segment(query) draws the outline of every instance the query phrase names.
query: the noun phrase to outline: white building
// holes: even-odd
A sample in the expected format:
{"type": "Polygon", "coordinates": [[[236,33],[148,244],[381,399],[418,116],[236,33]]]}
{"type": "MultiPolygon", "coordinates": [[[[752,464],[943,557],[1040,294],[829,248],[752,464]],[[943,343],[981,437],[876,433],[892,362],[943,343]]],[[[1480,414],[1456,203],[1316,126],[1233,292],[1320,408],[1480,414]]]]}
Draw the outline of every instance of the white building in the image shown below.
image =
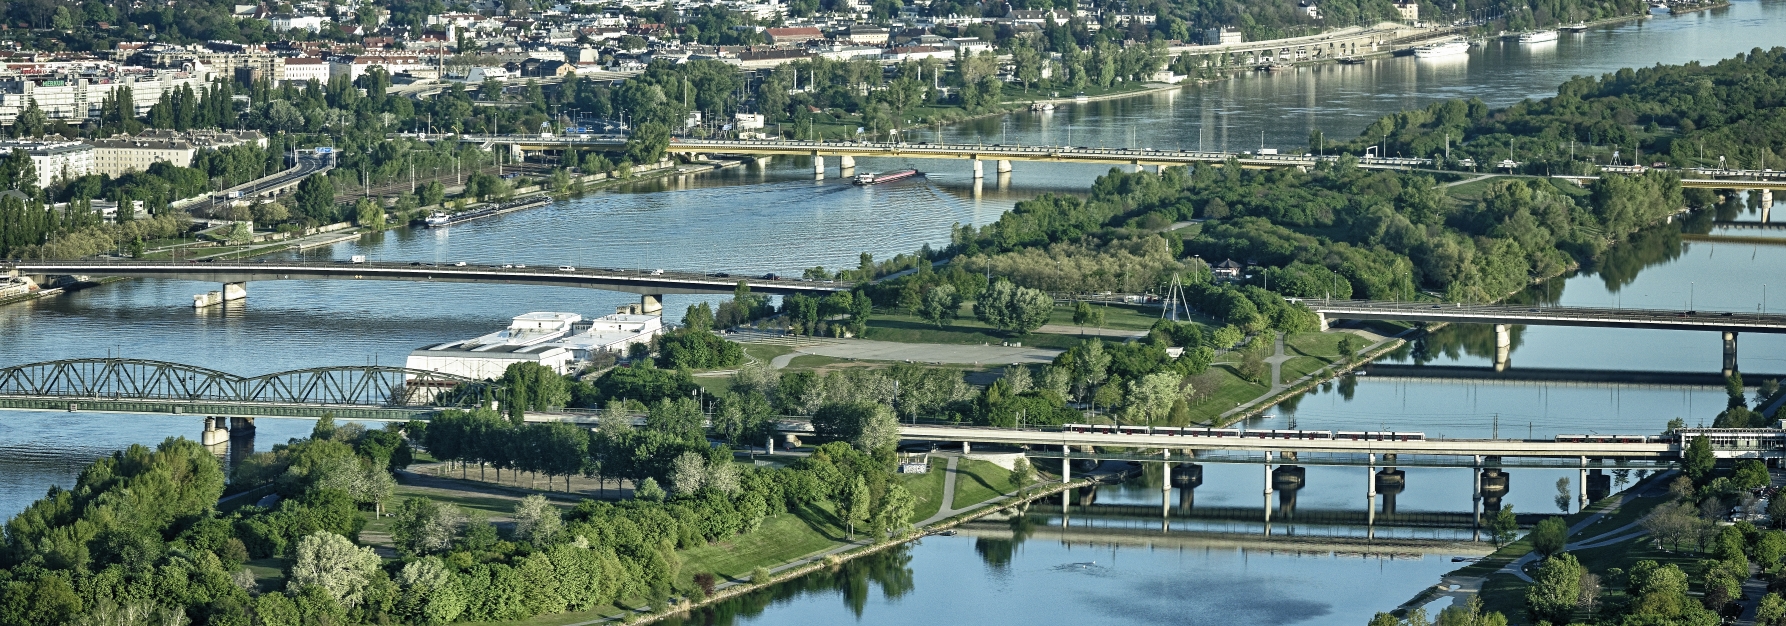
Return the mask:
{"type": "Polygon", "coordinates": [[[33,100],[49,119],[79,121],[97,117],[106,98],[121,88],[130,87],[136,116],[146,115],[164,92],[188,86],[196,93],[207,87],[211,72],[201,64],[179,69],[154,69],[88,61],[9,65],[0,75],[0,124],[11,125],[19,113],[27,109],[33,100]]]}
{"type": "Polygon", "coordinates": [[[374,67],[382,67],[389,75],[430,68],[432,67],[415,56],[386,55],[382,56],[356,55],[345,55],[332,58],[329,63],[329,79],[339,76],[346,76],[351,83],[374,67]]]}
{"type": "Polygon", "coordinates": [[[407,359],[406,367],[481,379],[499,378],[512,363],[531,362],[550,368],[562,374],[571,372],[576,361],[587,359],[597,352],[625,352],[633,343],[646,343],[662,332],[661,316],[616,314],[587,321],[575,313],[533,312],[514,317],[507,328],[475,339],[443,343],[414,350],[407,359]]]}
{"type": "Polygon", "coordinates": [[[320,83],[326,83],[330,80],[331,65],[328,61],[319,58],[301,57],[284,58],[276,71],[275,80],[281,83],[290,82],[303,83],[314,79],[320,83]]]}
{"type": "Polygon", "coordinates": [[[165,130],[145,132],[137,136],[123,135],[87,142],[93,146],[93,172],[115,177],[134,171],[145,171],[155,162],[165,162],[182,167],[190,167],[194,155],[201,149],[219,149],[250,142],[265,148],[268,140],[257,131],[213,131],[197,130],[183,133],[165,130]]]}
{"type": "Polygon", "coordinates": [[[38,187],[49,187],[58,177],[69,179],[87,175],[94,171],[94,147],[79,142],[65,141],[0,140],[0,155],[9,155],[15,150],[24,150],[30,157],[38,179],[38,187]]]}
{"type": "Polygon", "coordinates": [[[313,33],[318,32],[327,24],[331,22],[330,18],[321,16],[288,16],[275,16],[270,21],[270,26],[273,31],[281,32],[296,29],[306,30],[313,33]]]}

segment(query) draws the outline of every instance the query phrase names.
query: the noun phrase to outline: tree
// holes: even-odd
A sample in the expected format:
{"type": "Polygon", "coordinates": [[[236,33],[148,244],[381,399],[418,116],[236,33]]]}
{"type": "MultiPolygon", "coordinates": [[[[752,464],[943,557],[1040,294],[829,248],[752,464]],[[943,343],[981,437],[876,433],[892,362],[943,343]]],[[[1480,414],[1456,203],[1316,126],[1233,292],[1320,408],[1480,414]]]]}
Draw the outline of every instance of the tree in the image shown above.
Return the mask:
{"type": "Polygon", "coordinates": [[[315,585],[326,591],[329,597],[344,607],[351,608],[359,605],[372,576],[378,569],[381,561],[371,547],[360,547],[341,535],[325,531],[318,531],[300,539],[290,574],[291,583],[298,588],[315,585]]]}
{"type": "Polygon", "coordinates": [[[562,519],[557,508],[551,505],[543,495],[533,494],[523,498],[516,504],[514,512],[514,534],[517,539],[530,541],[536,545],[544,545],[552,541],[563,529],[562,519]]]}
{"type": "Polygon", "coordinates": [[[333,222],[335,218],[334,187],[326,174],[316,174],[307,177],[299,184],[295,197],[296,206],[299,212],[318,222],[325,223],[333,222]]]}
{"type": "Polygon", "coordinates": [[[1768,485],[1770,481],[1768,470],[1762,461],[1754,459],[1746,459],[1737,461],[1734,474],[1731,478],[1731,483],[1734,488],[1747,491],[1768,485]]]}
{"type": "Polygon", "coordinates": [[[1780,565],[1780,559],[1786,556],[1786,533],[1778,530],[1768,530],[1760,533],[1759,537],[1753,550],[1755,559],[1763,570],[1771,570],[1780,565]]]}
{"type": "Polygon", "coordinates": [[[429,556],[408,563],[398,573],[395,580],[403,591],[396,608],[398,614],[408,616],[418,622],[437,623],[451,623],[466,609],[468,599],[464,589],[459,585],[457,579],[439,557],[429,556]]]}
{"type": "Polygon", "coordinates": [[[1553,623],[1567,623],[1571,614],[1578,605],[1580,597],[1580,583],[1584,569],[1573,555],[1563,554],[1545,559],[1540,566],[1534,582],[1527,590],[1526,597],[1527,607],[1535,620],[1547,620],[1553,623]]]}
{"type": "Polygon", "coordinates": [[[1534,549],[1541,557],[1549,557],[1559,554],[1565,550],[1568,531],[1565,521],[1560,517],[1550,517],[1540,522],[1529,535],[1534,549]]]}
{"type": "Polygon", "coordinates": [[[850,535],[853,539],[856,524],[865,523],[870,519],[871,493],[863,475],[858,474],[843,492],[843,500],[839,508],[848,523],[850,535]]]}
{"type": "Polygon", "coordinates": [[[1757,608],[1755,623],[1759,626],[1779,626],[1786,618],[1786,599],[1777,593],[1768,593],[1761,600],[1757,608]]]}
{"type": "Polygon", "coordinates": [[[892,448],[898,441],[898,418],[889,407],[877,402],[859,401],[822,406],[812,417],[812,423],[816,432],[821,436],[836,440],[845,441],[862,451],[872,453],[892,448]]]}
{"type": "Polygon", "coordinates": [[[954,285],[943,284],[932,288],[929,292],[924,294],[917,311],[918,316],[923,320],[941,327],[952,321],[957,317],[960,303],[954,285]]]}
{"type": "Polygon", "coordinates": [[[635,164],[643,165],[656,163],[662,158],[670,143],[670,129],[663,124],[656,122],[648,122],[638,125],[629,136],[625,146],[626,157],[635,164]]]}
{"type": "Polygon", "coordinates": [[[1183,376],[1175,372],[1167,371],[1150,374],[1128,383],[1127,404],[1121,414],[1126,423],[1137,425],[1150,425],[1163,424],[1175,403],[1190,398],[1192,391],[1188,385],[1183,385],[1183,376]]]}
{"type": "Polygon", "coordinates": [[[391,525],[391,530],[394,541],[401,550],[411,554],[431,554],[444,552],[450,549],[467,521],[466,515],[455,505],[419,497],[409,497],[396,507],[391,525]]]}
{"type": "Polygon", "coordinates": [[[704,486],[707,478],[706,460],[704,456],[698,453],[690,451],[677,456],[671,463],[671,471],[669,478],[672,493],[678,497],[685,497],[692,496],[704,486]]]}
{"type": "Polygon", "coordinates": [[[1094,307],[1088,302],[1080,301],[1076,303],[1073,315],[1073,322],[1080,327],[1082,336],[1084,327],[1089,325],[1101,327],[1106,319],[1102,308],[1094,307]]]}
{"type": "Polygon", "coordinates": [[[1026,458],[1020,457],[1014,461],[1010,476],[1011,486],[1020,491],[1026,490],[1028,486],[1035,478],[1033,468],[1026,458]]]}
{"type": "Polygon", "coordinates": [[[1505,544],[1513,540],[1518,529],[1518,521],[1511,504],[1505,504],[1494,516],[1490,521],[1489,526],[1492,536],[1497,546],[1505,544]]]}
{"type": "Polygon", "coordinates": [[[383,231],[386,227],[386,216],[383,206],[378,200],[363,198],[356,204],[356,223],[363,228],[374,231],[383,231]]]}
{"type": "Polygon", "coordinates": [[[974,306],[975,315],[981,322],[1016,335],[1024,335],[1044,325],[1052,314],[1053,300],[1045,292],[1025,287],[1019,287],[1009,281],[1001,279],[987,288],[979,297],[974,306]]]}
{"type": "Polygon", "coordinates": [[[1716,460],[1708,438],[1704,436],[1697,436],[1692,439],[1682,455],[1682,472],[1693,481],[1695,485],[1704,485],[1709,478],[1711,473],[1715,466],[1716,460]]]}
{"type": "Polygon", "coordinates": [[[662,501],[665,497],[665,493],[654,478],[647,477],[637,485],[633,495],[637,499],[647,501],[662,501]]]}

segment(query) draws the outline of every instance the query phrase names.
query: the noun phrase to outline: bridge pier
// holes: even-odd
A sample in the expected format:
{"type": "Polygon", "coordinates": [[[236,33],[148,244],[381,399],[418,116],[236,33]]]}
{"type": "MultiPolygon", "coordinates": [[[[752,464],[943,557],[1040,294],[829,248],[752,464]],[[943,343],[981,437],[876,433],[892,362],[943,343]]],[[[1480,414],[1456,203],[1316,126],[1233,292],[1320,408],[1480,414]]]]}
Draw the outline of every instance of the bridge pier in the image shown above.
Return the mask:
{"type": "Polygon", "coordinates": [[[1771,206],[1773,203],[1773,196],[1771,188],[1759,190],[1760,210],[1760,221],[1763,223],[1769,223],[1771,206]]]}
{"type": "Polygon", "coordinates": [[[1511,342],[1509,325],[1503,324],[1494,324],[1496,346],[1494,370],[1498,372],[1507,370],[1509,364],[1511,342]]]}
{"type": "Polygon", "coordinates": [[[659,294],[641,294],[640,312],[644,315],[657,315],[662,316],[663,312],[663,307],[662,303],[663,295],[659,294]]]}
{"type": "Polygon", "coordinates": [[[1002,159],[997,161],[996,168],[997,173],[1002,174],[1010,174],[1013,170],[1012,161],[1007,159],[1002,159]]]}
{"type": "Polygon", "coordinates": [[[850,171],[854,170],[856,166],[853,156],[844,155],[840,157],[840,175],[847,176],[850,171]]]}
{"type": "Polygon", "coordinates": [[[1722,333],[1723,343],[1723,363],[1722,372],[1723,376],[1728,377],[1738,371],[1737,356],[1737,333],[1733,331],[1726,331],[1722,333]]]}
{"type": "Polygon", "coordinates": [[[1376,470],[1375,466],[1376,454],[1371,452],[1368,456],[1367,475],[1367,534],[1369,538],[1374,538],[1374,520],[1376,512],[1376,470]]]}
{"type": "Polygon", "coordinates": [[[813,171],[815,178],[823,178],[825,171],[824,158],[816,152],[812,155],[813,163],[813,171]]]}
{"type": "Polygon", "coordinates": [[[1578,501],[1579,499],[1578,511],[1584,510],[1588,503],[1587,484],[1588,469],[1587,468],[1588,461],[1587,457],[1580,457],[1580,464],[1578,486],[1578,501]]]}
{"type": "Polygon", "coordinates": [[[1318,320],[1319,332],[1327,332],[1330,328],[1330,322],[1325,313],[1317,313],[1318,320]]]}
{"type": "Polygon", "coordinates": [[[204,418],[204,425],[201,437],[201,443],[207,447],[227,443],[230,438],[230,432],[227,426],[227,417],[216,416],[208,416],[204,418]]]}
{"type": "Polygon", "coordinates": [[[1068,520],[1073,492],[1071,486],[1071,446],[1063,443],[1062,448],[1063,455],[1061,475],[1062,483],[1064,487],[1061,492],[1062,512],[1061,526],[1065,528],[1068,524],[1068,520]]]}
{"type": "Polygon", "coordinates": [[[246,299],[247,295],[246,288],[246,282],[238,282],[236,283],[223,283],[221,291],[215,291],[194,295],[194,308],[203,308],[220,304],[231,301],[246,299]]]}
{"type": "Polygon", "coordinates": [[[1264,498],[1264,520],[1266,524],[1266,534],[1269,534],[1269,525],[1271,518],[1271,498],[1273,491],[1273,463],[1272,465],[1273,454],[1271,451],[1265,452],[1264,477],[1264,486],[1263,490],[1264,498]]]}
{"type": "Polygon", "coordinates": [[[984,177],[983,161],[976,157],[972,159],[972,178],[976,180],[982,180],[984,177]]]}

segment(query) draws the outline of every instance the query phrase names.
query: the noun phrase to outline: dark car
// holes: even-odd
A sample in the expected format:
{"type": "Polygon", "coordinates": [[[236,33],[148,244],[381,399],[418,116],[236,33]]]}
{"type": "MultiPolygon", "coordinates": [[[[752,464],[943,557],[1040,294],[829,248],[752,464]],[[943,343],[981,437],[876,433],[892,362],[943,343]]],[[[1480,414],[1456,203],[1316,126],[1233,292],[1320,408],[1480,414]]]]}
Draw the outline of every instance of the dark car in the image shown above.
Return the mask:
{"type": "Polygon", "coordinates": [[[773,273],[765,273],[762,278],[766,280],[780,280],[779,276],[773,273]]]}

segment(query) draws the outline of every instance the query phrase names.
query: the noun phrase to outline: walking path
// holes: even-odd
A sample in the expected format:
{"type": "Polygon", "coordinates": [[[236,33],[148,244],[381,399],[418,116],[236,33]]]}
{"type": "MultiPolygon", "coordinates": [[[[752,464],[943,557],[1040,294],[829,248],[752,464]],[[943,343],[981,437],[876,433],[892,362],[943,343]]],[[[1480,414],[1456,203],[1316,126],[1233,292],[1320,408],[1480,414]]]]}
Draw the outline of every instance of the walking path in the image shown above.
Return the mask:
{"type": "Polygon", "coordinates": [[[1449,187],[1461,185],[1479,181],[1498,176],[1498,174],[1486,174],[1441,185],[1441,187],[1449,187]]]}
{"type": "MultiPolygon", "coordinates": [[[[1279,334],[1276,338],[1274,354],[1264,360],[1271,365],[1271,378],[1272,384],[1267,391],[1251,400],[1241,403],[1220,415],[1218,421],[1275,403],[1273,400],[1283,391],[1297,386],[1321,376],[1327,376],[1338,364],[1330,364],[1291,381],[1285,382],[1281,381],[1281,364],[1296,357],[1284,354],[1283,336],[1279,334]]],[[[1335,332],[1346,332],[1363,337],[1370,342],[1359,354],[1367,354],[1389,343],[1418,331],[1411,327],[1389,338],[1361,329],[1340,330],[1335,332]]]]}
{"type": "Polygon", "coordinates": [[[827,356],[835,358],[933,364],[1003,365],[1021,363],[1051,363],[1062,351],[1057,349],[984,345],[936,344],[917,344],[855,339],[799,347],[793,352],[775,357],[770,363],[773,369],[783,369],[795,358],[805,355],[827,356]]]}
{"type": "MultiPolygon", "coordinates": [[[[1613,504],[1582,519],[1568,529],[1571,537],[1608,516],[1617,512],[1621,507],[1637,498],[1646,497],[1657,497],[1666,493],[1668,478],[1675,470],[1668,470],[1653,477],[1642,493],[1620,493],[1613,504]]],[[[1638,538],[1648,534],[1641,526],[1648,516],[1594,536],[1567,543],[1564,550],[1576,550],[1603,547],[1638,538]]],[[[1519,557],[1496,572],[1513,575],[1528,583],[1535,582],[1524,570],[1525,566],[1539,558],[1538,552],[1533,551],[1519,557]]]]}

